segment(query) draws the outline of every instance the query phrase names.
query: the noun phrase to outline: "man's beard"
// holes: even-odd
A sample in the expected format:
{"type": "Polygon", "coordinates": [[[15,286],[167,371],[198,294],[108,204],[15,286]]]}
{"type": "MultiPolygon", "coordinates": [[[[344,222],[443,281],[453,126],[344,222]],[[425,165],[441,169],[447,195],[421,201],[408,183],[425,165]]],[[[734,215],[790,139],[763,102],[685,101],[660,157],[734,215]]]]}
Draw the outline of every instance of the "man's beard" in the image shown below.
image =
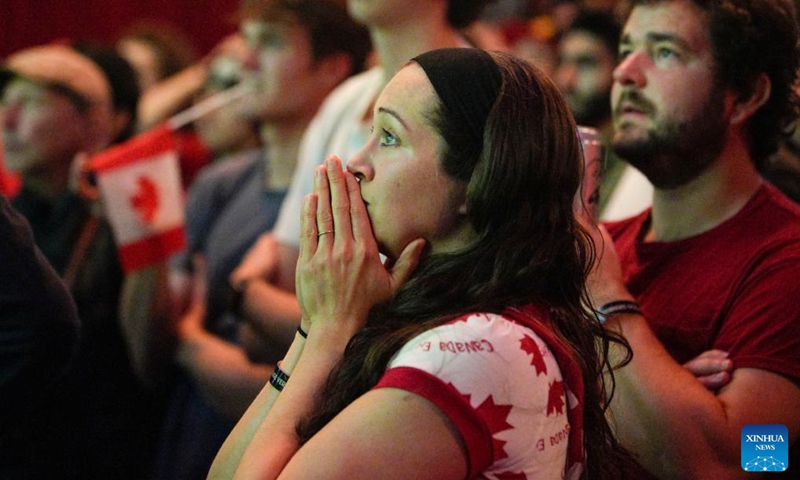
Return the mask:
{"type": "MultiPolygon", "coordinates": [[[[714,162],[724,146],[727,124],[724,118],[724,96],[721,89],[714,88],[710,97],[694,116],[681,122],[669,121],[655,126],[652,130],[648,130],[646,138],[627,141],[615,135],[612,144],[613,151],[643,173],[656,188],[666,190],[676,188],[687,183],[700,175],[714,162]]],[[[626,100],[635,104],[646,113],[652,114],[654,107],[636,91],[624,92],[619,103],[626,100]]]]}

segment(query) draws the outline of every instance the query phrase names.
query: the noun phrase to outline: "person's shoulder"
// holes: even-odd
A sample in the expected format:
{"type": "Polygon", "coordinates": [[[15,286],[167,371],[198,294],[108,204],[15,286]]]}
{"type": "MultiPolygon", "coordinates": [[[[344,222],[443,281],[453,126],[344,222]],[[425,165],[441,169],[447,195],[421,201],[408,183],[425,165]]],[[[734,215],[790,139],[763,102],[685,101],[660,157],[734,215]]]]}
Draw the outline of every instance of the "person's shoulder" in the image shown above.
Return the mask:
{"type": "Polygon", "coordinates": [[[734,218],[739,227],[747,230],[750,237],[778,238],[791,238],[796,240],[796,244],[800,247],[800,205],[795,203],[773,185],[765,182],[748,205],[734,218]]]}
{"type": "Polygon", "coordinates": [[[263,154],[261,147],[247,150],[226,155],[205,167],[198,178],[198,181],[211,181],[222,178],[233,177],[240,175],[245,171],[251,168],[256,164],[263,154]]]}
{"type": "MultiPolygon", "coordinates": [[[[456,372],[466,364],[473,365],[477,370],[484,371],[516,365],[523,369],[531,364],[532,359],[541,363],[546,358],[552,358],[547,342],[531,327],[508,316],[497,313],[469,313],[458,317],[423,332],[406,342],[391,363],[391,367],[412,366],[441,375],[464,375],[456,372]]],[[[551,375],[559,370],[554,362],[551,375]]]]}
{"type": "Polygon", "coordinates": [[[517,342],[525,335],[533,335],[532,330],[501,314],[495,313],[476,313],[465,314],[422,332],[405,344],[405,350],[412,350],[422,345],[432,345],[434,350],[438,350],[444,353],[476,352],[483,351],[491,353],[497,351],[501,343],[512,343],[517,342]]]}
{"type": "Polygon", "coordinates": [[[461,315],[449,321],[441,326],[444,328],[450,327],[470,331],[480,332],[495,329],[513,329],[520,326],[509,317],[501,313],[483,312],[473,312],[461,315]]]}
{"type": "Polygon", "coordinates": [[[219,160],[204,169],[189,189],[186,202],[186,215],[187,227],[191,232],[196,227],[203,229],[207,227],[206,223],[220,214],[225,205],[240,192],[242,187],[258,172],[258,162],[262,154],[261,150],[257,149],[219,160]]]}
{"type": "Polygon", "coordinates": [[[544,340],[530,327],[513,319],[509,316],[501,313],[472,312],[458,317],[430,330],[422,335],[445,340],[445,345],[441,346],[446,350],[463,351],[480,350],[490,352],[496,352],[505,350],[516,351],[523,347],[525,343],[532,341],[541,346],[545,345],[544,340]]]}
{"type": "Polygon", "coordinates": [[[409,366],[423,370],[450,381],[458,387],[485,382],[491,377],[496,385],[511,385],[524,384],[515,389],[515,402],[535,401],[539,381],[561,378],[561,370],[550,345],[527,323],[503,314],[495,313],[468,313],[429,330],[408,342],[392,362],[392,367],[409,366]]]}
{"type": "Polygon", "coordinates": [[[263,154],[263,150],[259,148],[236,153],[223,157],[216,161],[204,167],[190,188],[189,193],[190,197],[221,189],[231,188],[231,186],[238,185],[241,179],[252,174],[253,170],[257,168],[258,162],[263,154]]]}

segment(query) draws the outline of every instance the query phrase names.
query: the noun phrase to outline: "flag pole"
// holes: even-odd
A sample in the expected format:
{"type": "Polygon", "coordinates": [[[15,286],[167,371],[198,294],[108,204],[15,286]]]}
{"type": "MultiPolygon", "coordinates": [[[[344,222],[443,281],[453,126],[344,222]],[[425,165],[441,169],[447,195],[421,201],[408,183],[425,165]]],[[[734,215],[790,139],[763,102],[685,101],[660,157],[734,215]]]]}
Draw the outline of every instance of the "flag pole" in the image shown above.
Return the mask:
{"type": "Polygon", "coordinates": [[[211,112],[220,108],[252,91],[252,86],[244,81],[233,87],[213,95],[199,103],[173,116],[167,120],[167,124],[172,130],[177,130],[193,122],[199,118],[211,112]]]}

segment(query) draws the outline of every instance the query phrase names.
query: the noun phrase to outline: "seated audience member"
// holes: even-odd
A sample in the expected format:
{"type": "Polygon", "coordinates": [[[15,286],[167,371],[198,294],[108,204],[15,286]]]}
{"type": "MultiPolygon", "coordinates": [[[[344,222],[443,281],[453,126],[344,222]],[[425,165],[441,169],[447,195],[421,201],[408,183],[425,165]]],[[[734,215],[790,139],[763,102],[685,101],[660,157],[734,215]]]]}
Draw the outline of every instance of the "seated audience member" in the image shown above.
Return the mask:
{"type": "MultiPolygon", "coordinates": [[[[601,312],[609,313],[606,327],[623,335],[633,348],[633,361],[616,372],[616,389],[611,408],[617,435],[640,462],[629,478],[712,479],[758,478],[741,467],[741,428],[750,424],[780,424],[789,428],[787,441],[797,451],[800,419],[800,285],[800,208],[758,175],[757,166],[776,149],[781,133],[796,116],[798,100],[794,87],[798,65],[798,28],[790,0],[747,1],[635,0],[623,31],[612,96],[615,132],[612,145],[616,153],[642,172],[654,186],[652,208],[630,219],[606,225],[614,244],[607,244],[590,294],[601,312]],[[712,348],[723,356],[706,358],[720,366],[727,381],[710,391],[680,364],[712,348]],[[632,302],[602,307],[616,301],[632,302]]],[[[793,470],[800,466],[796,453],[788,463],[793,470]]]]}
{"type": "MultiPolygon", "coordinates": [[[[610,101],[611,88],[613,81],[612,75],[617,59],[617,49],[621,28],[613,14],[606,11],[580,10],[576,17],[562,33],[557,44],[559,61],[552,77],[563,93],[577,124],[598,130],[605,148],[612,134],[610,101]]],[[[606,154],[601,175],[599,206],[599,213],[602,214],[627,163],[614,156],[606,154]]]]}
{"type": "MultiPolygon", "coordinates": [[[[77,42],[71,45],[75,50],[93,61],[103,72],[109,84],[112,102],[112,110],[110,124],[112,144],[117,144],[127,141],[135,135],[137,126],[137,111],[140,93],[133,68],[115,49],[100,43],[86,42],[77,42]]],[[[93,182],[94,178],[91,174],[87,175],[86,169],[85,158],[81,158],[75,167],[80,174],[78,181],[78,190],[83,197],[95,200],[99,199],[99,194],[93,182]]]]}
{"type": "Polygon", "coordinates": [[[611,120],[610,97],[613,80],[612,75],[616,63],[619,38],[621,28],[611,13],[585,10],[580,12],[573,22],[562,32],[557,45],[559,59],[553,78],[564,96],[576,121],[580,125],[595,128],[606,136],[611,136],[611,120]]]}
{"type": "Polygon", "coordinates": [[[289,352],[218,454],[209,478],[411,478],[418,479],[511,478],[569,479],[610,477],[621,454],[604,415],[603,368],[609,366],[603,353],[616,338],[606,332],[588,309],[585,281],[593,254],[589,235],[577,224],[572,207],[581,179],[582,159],[574,121],[556,87],[541,71],[511,55],[453,47],[416,56],[394,76],[375,103],[372,135],[343,171],[335,155],[315,171],[315,193],[304,198],[302,235],[298,265],[298,296],[304,319],[289,352]]]}
{"type": "Polygon", "coordinates": [[[36,244],[67,285],[74,299],[82,326],[82,332],[76,358],[64,376],[49,392],[26,429],[27,439],[14,444],[28,462],[24,467],[31,478],[141,478],[149,460],[158,416],[157,402],[137,381],[131,367],[118,313],[120,293],[123,279],[112,234],[106,222],[94,215],[92,205],[75,192],[73,174],[75,157],[105,149],[112,137],[112,98],[108,81],[97,65],[68,46],[46,45],[23,50],[10,56],[5,64],[6,76],[2,93],[3,111],[3,155],[8,167],[20,174],[23,188],[11,203],[30,223],[36,244]]]}
{"type": "Polygon", "coordinates": [[[65,286],[34,244],[32,234],[26,221],[12,209],[6,199],[0,195],[0,300],[0,398],[4,399],[0,426],[0,478],[19,478],[25,475],[24,462],[15,455],[14,444],[25,440],[26,422],[48,390],[66,369],[74,355],[78,340],[79,324],[74,304],[65,286]]]}
{"type": "Polygon", "coordinates": [[[142,94],[139,116],[140,130],[147,130],[181,110],[189,106],[192,94],[182,95],[175,100],[172,95],[166,94],[167,98],[154,98],[165,95],[158,90],[169,92],[173,89],[163,87],[164,82],[184,72],[184,77],[189,77],[187,72],[194,66],[191,77],[198,79],[192,83],[197,90],[205,77],[205,63],[197,62],[198,54],[190,39],[180,30],[173,25],[158,21],[146,20],[131,26],[119,39],[116,44],[116,50],[134,67],[136,79],[142,94]]]}
{"type": "Polygon", "coordinates": [[[264,325],[281,322],[293,315],[299,322],[299,311],[294,293],[295,271],[300,233],[300,217],[302,198],[313,190],[313,172],[331,153],[347,159],[357,152],[369,137],[372,120],[372,107],[379,93],[396,71],[415,55],[437,48],[470,46],[459,31],[473,22],[488,2],[484,0],[452,0],[432,2],[425,0],[387,0],[379,2],[348,1],[348,7],[351,17],[368,27],[379,65],[345,82],[330,94],[304,135],[299,152],[298,167],[277,221],[274,231],[262,236],[232,275],[231,283],[243,296],[242,309],[247,316],[264,325]]]}
{"type": "MultiPolygon", "coordinates": [[[[187,251],[185,261],[171,265],[169,299],[176,314],[178,339],[173,355],[179,369],[162,432],[154,478],[175,479],[205,478],[214,456],[230,431],[267,381],[276,361],[282,358],[300,321],[298,312],[285,324],[268,326],[277,333],[265,344],[258,325],[243,322],[232,302],[228,276],[258,236],[272,228],[294,171],[300,137],[322,102],[331,90],[353,73],[361,70],[370,47],[367,32],[347,15],[343,2],[332,0],[246,0],[241,7],[242,33],[249,49],[243,81],[252,84],[253,91],[227,107],[241,115],[240,122],[259,123],[264,149],[246,149],[207,167],[189,191],[186,210],[187,251]]],[[[154,299],[151,321],[159,325],[171,322],[156,295],[161,287],[157,278],[143,293],[128,292],[131,298],[154,299]]],[[[141,309],[142,301],[131,305],[141,309]]]]}
{"type": "MultiPolygon", "coordinates": [[[[164,123],[176,115],[192,106],[192,100],[202,88],[207,77],[210,60],[218,52],[226,49],[220,46],[207,56],[199,59],[190,39],[176,27],[164,22],[145,21],[136,24],[126,31],[116,44],[117,51],[134,67],[141,91],[137,112],[137,132],[144,132],[164,123]]],[[[183,185],[187,190],[199,172],[210,160],[210,153],[190,124],[179,128],[175,131],[183,185]]],[[[228,45],[223,41],[220,45],[228,45]]]]}
{"type": "Polygon", "coordinates": [[[112,103],[111,135],[113,144],[120,143],[129,139],[135,134],[138,120],[138,105],[141,92],[137,83],[134,69],[129,62],[112,48],[101,44],[86,42],[78,42],[72,45],[75,50],[94,61],[105,75],[111,89],[112,103]]]}

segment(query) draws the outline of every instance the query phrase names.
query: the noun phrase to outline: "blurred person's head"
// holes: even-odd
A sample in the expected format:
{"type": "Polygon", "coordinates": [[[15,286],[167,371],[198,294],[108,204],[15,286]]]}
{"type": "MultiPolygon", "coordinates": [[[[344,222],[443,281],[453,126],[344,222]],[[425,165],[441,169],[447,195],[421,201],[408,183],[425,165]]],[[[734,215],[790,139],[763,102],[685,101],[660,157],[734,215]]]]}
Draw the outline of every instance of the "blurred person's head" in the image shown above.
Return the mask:
{"type": "Polygon", "coordinates": [[[256,92],[239,102],[249,117],[267,122],[290,122],[310,119],[329,92],[351,74],[362,71],[370,46],[367,31],[348,16],[343,0],[246,0],[241,9],[242,34],[251,52],[246,65],[248,69],[244,80],[253,83],[256,92]]]}
{"type": "Polygon", "coordinates": [[[135,135],[138,115],[138,104],[141,93],[136,80],[135,71],[128,61],[123,58],[115,49],[101,44],[82,42],[72,45],[75,49],[95,62],[103,71],[110,85],[113,105],[112,132],[112,143],[118,143],[126,140],[135,135]]]}
{"type": "Polygon", "coordinates": [[[610,119],[610,96],[613,80],[612,75],[616,64],[618,43],[621,29],[613,15],[607,12],[586,10],[581,12],[562,34],[558,42],[558,64],[554,73],[554,79],[564,95],[577,122],[582,125],[599,127],[610,119]]]}
{"type": "Polygon", "coordinates": [[[509,46],[509,52],[522,59],[534,64],[548,75],[553,76],[557,62],[557,56],[555,40],[557,29],[552,17],[548,15],[540,15],[529,19],[521,18],[505,20],[502,25],[502,29],[506,44],[509,46]]]}
{"type": "Polygon", "coordinates": [[[188,36],[172,24],[151,20],[147,20],[131,26],[119,39],[116,46],[118,51],[134,68],[139,86],[143,92],[159,81],[175,74],[187,67],[199,57],[188,36]]]}
{"type": "Polygon", "coordinates": [[[793,3],[789,0],[635,0],[623,32],[612,97],[615,132],[613,144],[615,151],[642,171],[656,187],[671,188],[681,185],[697,176],[716,160],[734,134],[741,138],[756,166],[775,150],[781,135],[796,117],[799,100],[794,90],[798,65],[798,31],[793,3]]]}
{"type": "MultiPolygon", "coordinates": [[[[259,132],[260,122],[241,115],[240,108],[237,104],[233,103],[209,112],[194,121],[194,128],[202,140],[203,144],[209,149],[214,157],[258,146],[260,142],[259,132]]],[[[229,54],[224,54],[216,57],[210,62],[205,83],[195,101],[201,102],[241,83],[243,72],[243,64],[241,59],[229,54]]]]}
{"type": "Polygon", "coordinates": [[[101,69],[91,60],[65,45],[46,45],[26,49],[10,55],[3,68],[2,95],[2,110],[3,157],[8,169],[22,173],[23,179],[37,177],[59,187],[66,186],[72,162],[78,153],[94,153],[106,147],[111,139],[112,98],[110,86],[101,69]]]}

